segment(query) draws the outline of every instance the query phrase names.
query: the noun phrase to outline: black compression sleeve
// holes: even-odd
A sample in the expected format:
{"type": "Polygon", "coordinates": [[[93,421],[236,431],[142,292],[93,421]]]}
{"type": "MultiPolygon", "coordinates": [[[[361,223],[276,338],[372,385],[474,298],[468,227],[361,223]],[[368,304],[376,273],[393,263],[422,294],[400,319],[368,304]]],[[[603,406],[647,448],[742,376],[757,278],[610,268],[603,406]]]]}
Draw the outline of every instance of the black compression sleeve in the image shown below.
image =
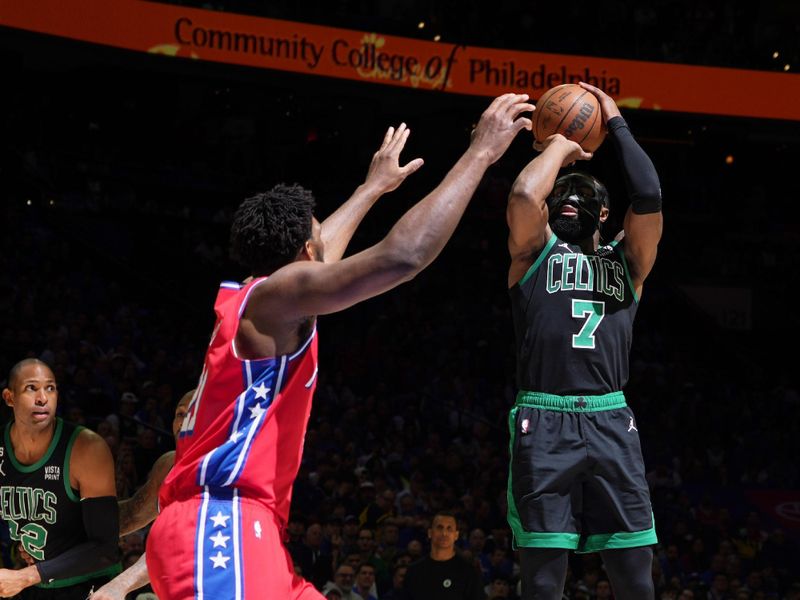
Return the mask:
{"type": "Polygon", "coordinates": [[[53,558],[40,562],[36,565],[43,583],[50,583],[54,581],[92,573],[114,564],[118,559],[119,517],[117,499],[113,496],[98,497],[82,499],[81,504],[83,523],[88,540],[53,558]]]}
{"type": "Polygon", "coordinates": [[[634,138],[624,119],[620,115],[609,120],[607,124],[609,133],[620,159],[633,212],[637,214],[645,214],[659,212],[662,205],[660,183],[656,170],[651,160],[634,138]]]}
{"type": "Polygon", "coordinates": [[[654,584],[652,574],[653,552],[652,547],[634,547],[612,550],[605,550],[599,552],[611,582],[616,600],[653,600],[655,596],[654,584]]]}
{"type": "Polygon", "coordinates": [[[568,557],[569,551],[565,549],[543,548],[520,548],[520,573],[522,581],[522,600],[554,599],[562,597],[568,569],[568,557]]]}

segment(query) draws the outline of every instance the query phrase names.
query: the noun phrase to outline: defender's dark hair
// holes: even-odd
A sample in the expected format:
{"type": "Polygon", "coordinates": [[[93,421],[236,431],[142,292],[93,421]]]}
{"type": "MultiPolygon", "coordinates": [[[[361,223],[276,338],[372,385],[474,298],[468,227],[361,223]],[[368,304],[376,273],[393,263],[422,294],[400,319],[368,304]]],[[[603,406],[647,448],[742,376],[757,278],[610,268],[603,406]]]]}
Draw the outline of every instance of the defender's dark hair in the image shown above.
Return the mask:
{"type": "Polygon", "coordinates": [[[245,199],[235,213],[231,230],[230,245],[232,258],[249,269],[251,275],[258,276],[267,275],[293,261],[305,242],[311,237],[312,215],[315,202],[311,192],[297,184],[287,185],[282,183],[276,185],[268,191],[245,199]]]}

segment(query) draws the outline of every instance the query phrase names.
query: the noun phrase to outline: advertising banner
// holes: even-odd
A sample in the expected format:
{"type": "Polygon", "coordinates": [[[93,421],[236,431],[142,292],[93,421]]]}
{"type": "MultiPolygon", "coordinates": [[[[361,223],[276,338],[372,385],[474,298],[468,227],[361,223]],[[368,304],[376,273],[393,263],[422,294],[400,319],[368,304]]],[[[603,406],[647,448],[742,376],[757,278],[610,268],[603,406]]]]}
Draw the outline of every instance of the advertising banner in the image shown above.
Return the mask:
{"type": "Polygon", "coordinates": [[[141,0],[0,0],[0,26],[131,50],[183,58],[286,71],[446,93],[454,93],[492,97],[507,92],[528,93],[534,100],[552,86],[582,80],[601,87],[624,107],[692,113],[800,121],[800,74],[708,67],[474,47],[456,43],[437,42],[171,5],[141,0]]]}

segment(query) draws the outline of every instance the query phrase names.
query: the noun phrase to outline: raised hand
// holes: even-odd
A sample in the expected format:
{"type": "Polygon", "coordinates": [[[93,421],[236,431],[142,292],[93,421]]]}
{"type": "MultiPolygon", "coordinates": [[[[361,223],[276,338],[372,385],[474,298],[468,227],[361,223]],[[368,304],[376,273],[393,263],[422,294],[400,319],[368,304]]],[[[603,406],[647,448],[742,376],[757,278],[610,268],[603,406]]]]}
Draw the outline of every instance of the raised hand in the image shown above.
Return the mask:
{"type": "Polygon", "coordinates": [[[542,142],[535,141],[533,146],[537,151],[542,152],[552,147],[562,153],[562,168],[571,165],[578,160],[590,160],[593,154],[583,150],[581,146],[576,142],[568,139],[561,134],[553,134],[547,138],[542,142]]]}
{"type": "Polygon", "coordinates": [[[419,169],[424,163],[422,158],[415,158],[402,168],[399,163],[399,156],[405,145],[410,133],[405,123],[401,123],[397,129],[389,127],[379,148],[372,157],[365,184],[373,186],[382,193],[387,193],[397,188],[407,176],[419,169]]]}
{"type": "Polygon", "coordinates": [[[521,116],[522,113],[535,111],[535,106],[527,102],[529,97],[527,94],[517,94],[509,93],[497,97],[484,112],[472,134],[470,148],[485,154],[489,159],[493,163],[503,155],[517,134],[523,129],[531,130],[532,125],[530,118],[521,116]]]}
{"type": "Polygon", "coordinates": [[[611,97],[598,87],[583,82],[579,82],[579,85],[596,96],[600,104],[603,117],[605,124],[612,118],[621,115],[619,108],[616,103],[611,97]]]}

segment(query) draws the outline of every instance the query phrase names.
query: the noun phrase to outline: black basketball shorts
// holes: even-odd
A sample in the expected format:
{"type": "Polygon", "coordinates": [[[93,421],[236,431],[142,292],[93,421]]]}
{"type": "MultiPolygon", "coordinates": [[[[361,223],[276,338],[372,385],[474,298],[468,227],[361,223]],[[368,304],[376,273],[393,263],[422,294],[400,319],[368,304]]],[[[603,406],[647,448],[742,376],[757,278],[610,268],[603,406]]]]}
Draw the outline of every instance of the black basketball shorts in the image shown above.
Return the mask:
{"type": "Polygon", "coordinates": [[[508,486],[508,521],[512,529],[516,547],[533,548],[564,548],[586,553],[609,549],[645,546],[657,543],[655,528],[636,421],[621,392],[597,396],[560,396],[531,392],[520,392],[509,416],[511,455],[508,486]]]}

